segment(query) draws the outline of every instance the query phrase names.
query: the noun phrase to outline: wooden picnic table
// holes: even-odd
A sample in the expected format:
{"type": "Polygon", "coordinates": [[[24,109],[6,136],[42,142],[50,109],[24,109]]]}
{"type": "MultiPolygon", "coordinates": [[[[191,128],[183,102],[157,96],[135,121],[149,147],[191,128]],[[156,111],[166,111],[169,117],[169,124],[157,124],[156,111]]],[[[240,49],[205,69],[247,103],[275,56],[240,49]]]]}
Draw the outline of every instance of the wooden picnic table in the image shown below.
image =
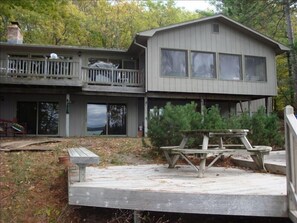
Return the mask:
{"type": "Polygon", "coordinates": [[[188,163],[196,170],[198,171],[198,177],[203,177],[206,168],[206,160],[207,156],[211,154],[216,156],[214,160],[207,166],[209,168],[224,154],[236,155],[234,154],[250,155],[257,166],[260,170],[265,170],[264,161],[264,155],[269,154],[272,148],[267,146],[252,146],[247,137],[249,130],[245,129],[224,129],[220,130],[199,130],[181,131],[183,138],[179,146],[165,146],[160,148],[164,151],[165,157],[169,164],[169,168],[174,168],[177,162],[180,157],[184,159],[188,163]],[[190,138],[195,138],[203,136],[202,148],[188,148],[187,144],[188,144],[190,138]],[[241,144],[235,145],[225,144],[224,140],[229,138],[240,138],[241,144]],[[200,157],[200,161],[199,168],[188,158],[194,155],[200,157]],[[210,138],[219,138],[219,144],[214,146],[209,144],[210,138]]]}

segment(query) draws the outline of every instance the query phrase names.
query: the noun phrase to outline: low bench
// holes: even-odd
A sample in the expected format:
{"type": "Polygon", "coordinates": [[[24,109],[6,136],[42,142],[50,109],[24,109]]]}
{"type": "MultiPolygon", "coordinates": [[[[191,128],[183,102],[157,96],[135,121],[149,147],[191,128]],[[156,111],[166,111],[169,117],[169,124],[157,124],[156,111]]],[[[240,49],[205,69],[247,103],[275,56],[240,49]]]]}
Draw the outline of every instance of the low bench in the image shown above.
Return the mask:
{"type": "Polygon", "coordinates": [[[86,170],[86,166],[94,164],[99,164],[99,156],[94,153],[83,147],[80,147],[76,148],[72,148],[68,149],[68,153],[70,158],[70,162],[76,164],[79,168],[79,182],[81,182],[85,181],[86,170]]]}

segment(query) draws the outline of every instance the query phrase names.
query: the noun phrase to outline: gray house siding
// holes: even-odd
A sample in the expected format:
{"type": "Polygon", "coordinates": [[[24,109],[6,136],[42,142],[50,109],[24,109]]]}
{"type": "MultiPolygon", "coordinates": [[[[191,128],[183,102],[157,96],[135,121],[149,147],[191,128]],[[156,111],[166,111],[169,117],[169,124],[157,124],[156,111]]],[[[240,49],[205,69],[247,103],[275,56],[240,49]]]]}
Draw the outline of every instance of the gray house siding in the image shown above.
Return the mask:
{"type": "Polygon", "coordinates": [[[58,133],[57,135],[61,136],[65,136],[65,116],[66,118],[65,105],[66,97],[65,95],[61,95],[39,94],[16,94],[11,93],[7,94],[0,94],[1,101],[0,102],[0,115],[1,119],[12,120],[17,118],[17,103],[20,102],[54,102],[58,103],[59,107],[59,116],[58,133]]]}
{"type": "Polygon", "coordinates": [[[70,116],[70,136],[82,136],[86,135],[87,123],[87,103],[94,104],[125,104],[127,107],[127,136],[133,137],[137,135],[138,119],[138,99],[136,98],[114,97],[94,96],[71,95],[70,116]]]}
{"type": "MultiPolygon", "coordinates": [[[[148,91],[158,91],[175,92],[196,93],[223,94],[252,95],[276,95],[276,84],[275,53],[272,48],[244,34],[239,32],[235,29],[218,22],[212,21],[205,22],[169,30],[165,32],[158,32],[148,40],[148,70],[147,74],[148,84],[148,91]],[[201,79],[191,77],[190,70],[190,51],[212,52],[216,53],[216,62],[218,59],[218,54],[222,53],[242,55],[242,69],[244,66],[244,55],[266,57],[267,82],[253,82],[242,80],[243,81],[220,80],[218,76],[217,79],[201,79]],[[188,77],[165,77],[160,75],[161,49],[178,49],[187,50],[188,54],[188,77]],[[212,33],[212,23],[218,23],[220,28],[219,33],[212,33]]],[[[217,74],[219,67],[217,62],[216,66],[217,74]]]]}
{"type": "MultiPolygon", "coordinates": [[[[70,95],[71,102],[69,111],[70,117],[70,136],[85,136],[87,127],[87,103],[102,104],[106,104],[110,103],[117,104],[125,104],[127,107],[127,117],[126,121],[127,125],[127,136],[134,137],[137,135],[138,121],[138,99],[136,98],[110,97],[96,96],[74,95],[70,95]]],[[[12,120],[17,117],[17,102],[57,102],[59,105],[59,113],[58,136],[66,136],[66,95],[64,94],[59,95],[43,94],[10,94],[0,94],[0,115],[1,119],[12,120]]]]}

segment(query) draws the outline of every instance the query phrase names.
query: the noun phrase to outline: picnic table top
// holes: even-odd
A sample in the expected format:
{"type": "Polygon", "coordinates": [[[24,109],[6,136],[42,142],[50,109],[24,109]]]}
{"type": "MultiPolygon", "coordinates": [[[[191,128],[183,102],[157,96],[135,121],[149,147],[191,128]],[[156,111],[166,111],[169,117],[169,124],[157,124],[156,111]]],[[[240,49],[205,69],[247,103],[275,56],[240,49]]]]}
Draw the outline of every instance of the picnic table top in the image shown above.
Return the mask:
{"type": "Polygon", "coordinates": [[[187,135],[204,134],[210,134],[208,133],[217,134],[240,134],[244,133],[245,134],[249,132],[249,130],[247,129],[199,129],[195,130],[182,130],[181,133],[187,135]]]}

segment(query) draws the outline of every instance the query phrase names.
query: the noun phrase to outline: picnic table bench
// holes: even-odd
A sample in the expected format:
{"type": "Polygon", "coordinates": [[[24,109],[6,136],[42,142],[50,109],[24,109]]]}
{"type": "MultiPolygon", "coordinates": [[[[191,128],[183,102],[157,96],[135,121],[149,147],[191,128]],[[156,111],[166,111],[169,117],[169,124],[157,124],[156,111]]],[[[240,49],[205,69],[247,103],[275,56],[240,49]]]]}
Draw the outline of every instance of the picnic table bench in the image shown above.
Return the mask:
{"type": "Polygon", "coordinates": [[[83,147],[80,147],[76,148],[72,148],[68,149],[68,153],[70,158],[70,162],[76,164],[79,168],[79,181],[81,182],[85,181],[86,170],[86,166],[94,164],[99,164],[99,156],[94,153],[83,147]]]}
{"type": "Polygon", "coordinates": [[[234,155],[250,155],[257,166],[261,170],[266,171],[264,164],[264,155],[268,155],[272,148],[268,146],[252,146],[246,137],[248,130],[242,129],[228,129],[226,130],[202,130],[182,131],[183,139],[179,146],[168,146],[160,147],[163,151],[170,168],[174,168],[177,162],[180,157],[184,159],[188,163],[198,172],[198,177],[203,177],[205,169],[210,168],[221,156],[225,154],[234,155]],[[186,146],[188,142],[189,138],[198,136],[203,134],[203,141],[202,148],[189,148],[186,146]],[[223,143],[223,138],[239,138],[243,144],[234,145],[234,144],[229,145],[223,143]],[[200,163],[199,168],[195,165],[193,163],[189,158],[192,155],[200,157],[200,163]],[[209,138],[213,137],[219,137],[219,145],[209,145],[209,138]],[[216,156],[214,160],[206,167],[206,158],[210,155],[216,156]]]}

